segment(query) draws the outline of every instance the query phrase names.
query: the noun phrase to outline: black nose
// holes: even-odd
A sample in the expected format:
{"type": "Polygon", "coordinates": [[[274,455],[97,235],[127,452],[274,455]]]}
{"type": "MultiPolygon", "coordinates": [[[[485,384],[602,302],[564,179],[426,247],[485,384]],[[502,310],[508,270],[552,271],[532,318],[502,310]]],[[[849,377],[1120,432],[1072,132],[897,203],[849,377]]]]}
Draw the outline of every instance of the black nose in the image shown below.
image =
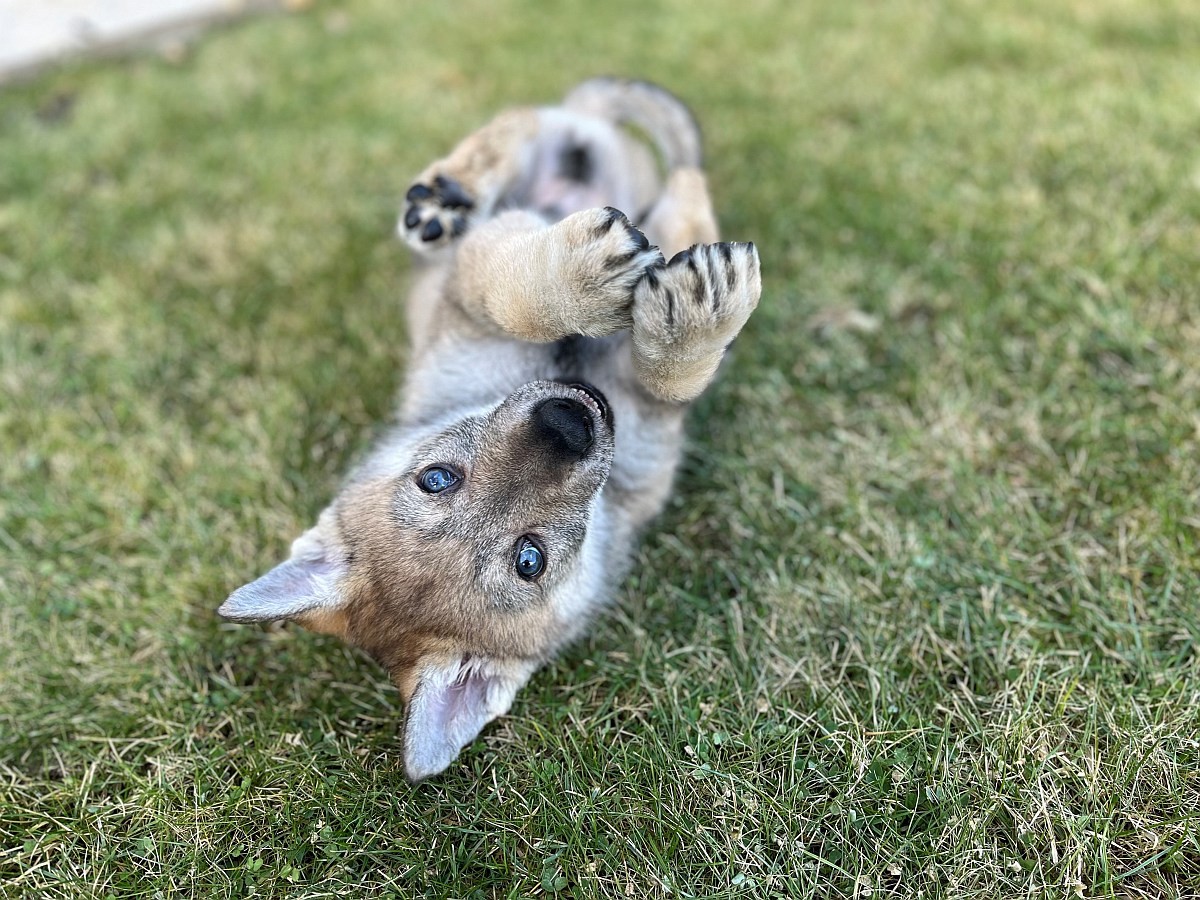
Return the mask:
{"type": "Polygon", "coordinates": [[[533,418],[536,434],[547,448],[556,456],[573,461],[582,458],[594,442],[592,415],[582,402],[573,399],[553,398],[542,402],[533,410],[533,418]]]}

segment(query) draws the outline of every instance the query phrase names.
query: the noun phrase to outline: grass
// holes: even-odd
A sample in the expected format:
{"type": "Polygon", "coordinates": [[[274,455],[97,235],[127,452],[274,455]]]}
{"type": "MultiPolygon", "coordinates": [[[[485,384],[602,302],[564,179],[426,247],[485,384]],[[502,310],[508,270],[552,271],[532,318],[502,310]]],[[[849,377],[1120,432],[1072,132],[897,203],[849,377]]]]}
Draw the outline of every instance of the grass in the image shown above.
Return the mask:
{"type": "Polygon", "coordinates": [[[288,896],[589,897],[1195,897],[1200,891],[1200,291],[1200,27],[1186,2],[1107,0],[692,4],[677,2],[419,4],[353,0],[215,30],[173,62],[150,55],[62,68],[0,96],[0,893],[15,897],[288,896]],[[443,778],[411,788],[397,754],[398,700],[380,670],[360,655],[308,632],[224,626],[212,612],[230,589],[279,559],[389,414],[406,351],[401,306],[410,262],[389,234],[408,177],[503,105],[554,99],[579,79],[605,71],[654,78],[682,93],[704,122],[717,204],[728,236],[758,243],[766,294],[724,378],[697,407],[676,498],[646,543],[619,605],[588,640],[542,674],[443,778]]]}

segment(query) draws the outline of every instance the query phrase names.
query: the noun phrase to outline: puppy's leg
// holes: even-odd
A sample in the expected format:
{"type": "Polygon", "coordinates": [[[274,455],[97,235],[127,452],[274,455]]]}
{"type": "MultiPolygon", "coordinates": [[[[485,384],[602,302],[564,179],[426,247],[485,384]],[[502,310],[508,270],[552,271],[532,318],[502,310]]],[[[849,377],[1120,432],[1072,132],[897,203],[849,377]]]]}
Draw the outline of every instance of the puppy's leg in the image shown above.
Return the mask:
{"type": "Polygon", "coordinates": [[[682,250],[695,244],[707,244],[719,241],[718,230],[703,172],[699,168],[686,167],[673,169],[668,176],[664,190],[647,215],[642,227],[650,240],[658,244],[667,256],[672,256],[682,250]]]}
{"type": "Polygon", "coordinates": [[[617,209],[607,208],[579,211],[549,227],[538,215],[524,210],[503,213],[467,234],[458,248],[448,283],[449,296],[478,324],[524,340],[547,343],[570,335],[601,336],[630,328],[635,286],[654,268],[663,266],[663,256],[617,209]]]}
{"type": "Polygon", "coordinates": [[[636,288],[632,317],[632,355],[634,371],[643,386],[659,399],[683,402],[694,400],[711,381],[726,350],[757,305],[761,292],[759,259],[753,243],[698,244],[675,255],[664,269],[651,270],[636,288]]]}
{"type": "Polygon", "coordinates": [[[502,113],[482,128],[468,136],[446,157],[432,164],[416,178],[406,195],[407,204],[398,226],[398,232],[413,249],[423,252],[444,246],[464,233],[473,221],[487,218],[504,191],[517,181],[526,162],[526,157],[540,126],[538,109],[520,108],[502,113]]]}

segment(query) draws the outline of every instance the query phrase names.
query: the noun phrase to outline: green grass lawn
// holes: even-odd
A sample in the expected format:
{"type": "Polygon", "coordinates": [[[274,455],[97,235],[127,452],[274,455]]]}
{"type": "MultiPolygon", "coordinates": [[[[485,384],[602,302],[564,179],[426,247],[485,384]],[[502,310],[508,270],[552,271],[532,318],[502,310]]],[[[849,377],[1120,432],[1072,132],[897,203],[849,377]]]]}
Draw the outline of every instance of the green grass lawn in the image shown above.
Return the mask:
{"type": "Polygon", "coordinates": [[[788,2],[429,3],[353,0],[215,30],[174,63],[150,54],[65,68],[0,93],[0,894],[16,897],[444,896],[449,897],[1197,897],[1200,886],[1200,16],[1187,0],[788,2]],[[647,539],[615,613],[531,685],[442,778],[409,787],[398,754],[399,699],[379,667],[335,642],[299,630],[226,626],[213,613],[228,591],[278,561],[388,417],[407,352],[401,310],[411,262],[391,233],[407,179],[505,104],[551,101],[580,79],[604,72],[654,78],[683,95],[704,124],[716,202],[727,236],[759,245],[765,294],[722,381],[697,406],[675,500],[647,539]]]}

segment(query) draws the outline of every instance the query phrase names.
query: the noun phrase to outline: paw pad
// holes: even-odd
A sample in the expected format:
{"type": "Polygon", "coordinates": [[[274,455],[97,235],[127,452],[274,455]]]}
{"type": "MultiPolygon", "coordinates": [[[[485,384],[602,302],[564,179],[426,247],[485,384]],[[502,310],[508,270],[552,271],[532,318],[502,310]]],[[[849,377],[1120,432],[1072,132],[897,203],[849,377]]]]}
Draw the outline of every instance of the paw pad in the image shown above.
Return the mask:
{"type": "Polygon", "coordinates": [[[431,184],[418,183],[411,186],[405,196],[408,205],[401,220],[400,233],[412,246],[419,248],[437,246],[461,235],[466,231],[468,223],[467,217],[475,204],[469,193],[455,180],[443,175],[436,175],[431,184]]]}

